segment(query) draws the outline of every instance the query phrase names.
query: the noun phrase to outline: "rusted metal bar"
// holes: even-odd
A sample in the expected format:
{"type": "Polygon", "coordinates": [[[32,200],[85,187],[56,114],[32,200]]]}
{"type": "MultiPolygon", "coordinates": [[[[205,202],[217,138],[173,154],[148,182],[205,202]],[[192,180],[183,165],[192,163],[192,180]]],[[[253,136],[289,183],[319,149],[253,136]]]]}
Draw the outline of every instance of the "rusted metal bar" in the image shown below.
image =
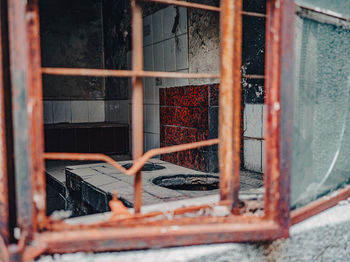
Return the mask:
{"type": "Polygon", "coordinates": [[[185,7],[190,8],[200,9],[210,11],[214,11],[219,12],[221,11],[220,7],[218,7],[202,4],[195,3],[182,1],[172,0],[139,0],[137,1],[144,2],[149,2],[161,4],[172,5],[185,7]]]}
{"type": "MultiPolygon", "coordinates": [[[[8,219],[9,232],[13,232],[17,222],[16,211],[16,203],[14,174],[13,149],[12,109],[11,94],[10,68],[8,22],[8,6],[6,0],[0,0],[1,38],[1,62],[2,64],[0,85],[2,85],[2,111],[3,114],[1,118],[4,124],[1,129],[2,134],[5,135],[3,142],[7,143],[1,147],[6,147],[6,158],[1,159],[6,162],[1,163],[7,167],[3,170],[2,171],[7,173],[7,182],[6,189],[8,193],[8,214],[7,221],[8,219]]],[[[10,242],[14,242],[14,235],[9,233],[10,238],[10,242]]],[[[5,238],[7,244],[9,239],[5,238]]]]}
{"type": "MultiPolygon", "coordinates": [[[[4,93],[6,86],[4,71],[3,54],[5,51],[3,47],[3,18],[5,10],[4,11],[3,1],[0,1],[0,246],[1,254],[8,251],[2,247],[8,245],[10,240],[9,225],[9,210],[8,187],[7,158],[6,136],[5,115],[5,93],[4,93]]],[[[6,256],[6,253],[2,255],[6,256]]]]}
{"type": "Polygon", "coordinates": [[[239,212],[239,193],[240,185],[241,149],[242,125],[242,118],[243,114],[241,104],[242,93],[241,78],[242,52],[242,0],[235,0],[234,15],[234,51],[233,78],[233,100],[234,106],[233,131],[233,158],[233,203],[232,207],[235,214],[239,212]]]}
{"type": "Polygon", "coordinates": [[[337,24],[336,20],[339,20],[345,22],[350,22],[350,18],[341,16],[341,14],[327,10],[316,7],[312,8],[313,7],[303,5],[296,2],[296,6],[297,14],[301,15],[305,15],[307,17],[312,19],[313,18],[317,20],[319,19],[324,20],[321,22],[325,22],[324,19],[328,19],[326,17],[331,21],[333,17],[333,23],[330,24],[334,24],[340,26],[343,24],[337,24]],[[317,14],[319,14],[318,18],[317,14]]]}
{"type": "Polygon", "coordinates": [[[350,187],[347,187],[325,196],[303,207],[297,209],[291,212],[291,225],[293,225],[298,223],[327,209],[336,205],[342,200],[348,199],[350,196],[350,187]]]}
{"type": "Polygon", "coordinates": [[[27,52],[28,58],[28,63],[27,67],[28,73],[28,85],[27,89],[28,95],[27,109],[28,113],[29,125],[30,153],[32,157],[31,162],[30,176],[31,178],[31,185],[33,189],[33,199],[36,212],[36,219],[39,229],[45,225],[46,219],[46,185],[44,173],[45,168],[43,155],[44,151],[43,106],[42,76],[40,71],[41,67],[41,63],[39,23],[38,0],[29,0],[26,7],[27,42],[28,46],[27,52]]]}
{"type": "Polygon", "coordinates": [[[267,0],[267,7],[266,46],[266,61],[265,69],[266,73],[265,86],[267,94],[267,124],[265,133],[266,135],[266,169],[264,178],[265,192],[265,214],[268,219],[272,219],[279,223],[284,231],[288,231],[290,218],[290,186],[292,146],[293,100],[293,53],[294,1],[282,0],[279,1],[267,0]]]}
{"type": "Polygon", "coordinates": [[[21,0],[10,0],[8,7],[10,52],[11,72],[12,102],[13,109],[14,141],[14,157],[17,207],[17,214],[18,225],[22,230],[27,232],[30,239],[33,235],[33,233],[36,229],[36,217],[33,199],[33,192],[31,175],[32,167],[32,162],[37,157],[32,155],[31,138],[29,118],[31,113],[28,109],[28,66],[30,62],[28,59],[27,33],[26,8],[26,2],[21,0]]]}
{"type": "Polygon", "coordinates": [[[220,194],[221,200],[229,200],[232,204],[232,209],[236,210],[239,201],[238,199],[240,184],[240,142],[241,136],[240,132],[241,122],[241,73],[240,71],[241,65],[242,24],[241,17],[242,1],[237,1],[223,0],[221,3],[221,31],[222,37],[221,42],[222,46],[221,67],[220,99],[219,122],[219,136],[220,142],[219,146],[220,174],[220,194]]]}
{"type": "Polygon", "coordinates": [[[117,169],[122,172],[126,175],[133,175],[142,168],[142,167],[148,160],[157,155],[165,154],[187,150],[201,147],[214,145],[218,143],[220,139],[213,139],[209,140],[192,143],[178,145],[152,149],[148,151],[138,159],[134,162],[132,168],[126,169],[113,159],[108,156],[103,154],[83,153],[44,153],[43,157],[48,160],[67,160],[90,161],[103,161],[110,164],[117,169]]]}
{"type": "Polygon", "coordinates": [[[265,139],[266,138],[252,137],[244,136],[243,138],[246,140],[255,140],[264,141],[265,139]]]}
{"type": "MultiPolygon", "coordinates": [[[[132,78],[132,149],[132,153],[134,161],[140,158],[143,154],[143,85],[141,77],[136,76],[132,78]]],[[[132,18],[132,70],[137,71],[143,71],[143,40],[142,13],[142,9],[139,3],[135,0],[131,0],[132,18]]],[[[141,209],[142,201],[142,171],[135,172],[134,187],[134,210],[136,214],[140,213],[141,209]]]]}
{"type": "Polygon", "coordinates": [[[281,109],[279,126],[280,124],[280,136],[279,140],[280,148],[279,155],[280,163],[280,176],[278,182],[279,188],[275,195],[279,195],[279,199],[276,205],[277,211],[278,223],[284,231],[289,233],[290,219],[290,183],[292,172],[292,151],[293,145],[292,141],[293,133],[294,103],[294,47],[295,5],[295,1],[283,0],[280,5],[282,22],[281,20],[280,41],[280,53],[279,57],[280,61],[280,95],[281,109]]]}
{"type": "Polygon", "coordinates": [[[252,79],[265,79],[265,75],[250,75],[245,74],[241,77],[243,78],[252,79]]]}
{"type": "Polygon", "coordinates": [[[242,11],[242,13],[241,11],[242,15],[251,16],[255,17],[266,18],[266,14],[259,13],[255,12],[242,11]]]}
{"type": "Polygon", "coordinates": [[[201,73],[203,74],[190,73],[168,72],[145,71],[141,70],[121,70],[99,69],[77,68],[42,68],[41,70],[43,74],[56,75],[82,76],[108,77],[143,77],[156,78],[154,77],[161,78],[190,78],[194,79],[196,78],[219,79],[221,76],[217,74],[209,74],[201,73]]]}
{"type": "Polygon", "coordinates": [[[4,238],[0,235],[0,261],[5,262],[10,262],[9,254],[8,249],[8,243],[6,243],[4,238]]]}
{"type": "MultiPolygon", "coordinates": [[[[47,228],[48,231],[53,232],[71,231],[86,230],[98,228],[107,228],[122,229],[138,227],[148,227],[161,226],[165,227],[177,225],[181,225],[183,226],[187,225],[233,223],[256,223],[267,222],[263,218],[252,215],[232,215],[224,217],[222,216],[211,216],[210,213],[214,211],[207,207],[200,208],[194,207],[191,212],[191,208],[187,210],[184,208],[179,212],[175,210],[171,211],[156,211],[146,214],[138,214],[127,217],[112,217],[112,219],[88,224],[70,224],[63,221],[50,221],[47,228]]],[[[225,203],[220,206],[227,206],[228,203],[225,203]]]]}
{"type": "MultiPolygon", "coordinates": [[[[281,237],[280,230],[277,223],[269,221],[263,221],[259,223],[244,222],[240,223],[222,223],[183,225],[165,227],[161,225],[150,227],[117,228],[110,228],[56,232],[48,232],[37,234],[35,240],[36,245],[46,245],[46,253],[62,253],[83,251],[94,252],[142,249],[152,247],[156,247],[160,248],[165,247],[194,245],[199,244],[206,244],[232,242],[240,242],[270,240],[276,239],[281,237]]],[[[30,253],[30,246],[28,246],[28,253],[30,253]]]]}

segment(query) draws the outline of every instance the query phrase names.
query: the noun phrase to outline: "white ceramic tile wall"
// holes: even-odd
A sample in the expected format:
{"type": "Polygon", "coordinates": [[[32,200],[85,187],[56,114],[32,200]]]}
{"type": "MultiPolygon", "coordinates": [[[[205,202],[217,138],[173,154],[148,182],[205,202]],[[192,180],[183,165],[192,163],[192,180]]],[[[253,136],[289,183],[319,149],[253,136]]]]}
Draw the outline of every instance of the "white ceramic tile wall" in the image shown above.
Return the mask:
{"type": "Polygon", "coordinates": [[[263,108],[261,104],[247,104],[245,105],[244,118],[244,127],[245,133],[244,131],[244,136],[261,138],[262,136],[262,126],[263,122],[262,113],[263,108]]]}
{"type": "Polygon", "coordinates": [[[152,21],[153,39],[153,43],[155,43],[159,42],[163,40],[163,8],[152,15],[152,21]]]}
{"type": "MultiPolygon", "coordinates": [[[[160,86],[155,83],[154,86],[154,104],[160,105],[159,104],[159,90],[160,86]]],[[[154,79],[155,81],[157,80],[155,79],[154,79]]]]}
{"type": "Polygon", "coordinates": [[[129,107],[130,107],[129,102],[128,100],[121,100],[120,102],[119,100],[120,110],[118,111],[117,118],[116,122],[124,123],[128,124],[129,123],[131,118],[130,116],[130,112],[129,107]]]}
{"type": "Polygon", "coordinates": [[[88,122],[89,120],[88,105],[89,101],[73,101],[71,102],[72,108],[72,122],[75,123],[79,123],[88,122]]]}
{"type": "Polygon", "coordinates": [[[179,24],[177,28],[177,32],[175,32],[179,35],[182,34],[187,33],[188,30],[186,29],[188,28],[187,25],[187,8],[183,7],[179,7],[179,13],[180,17],[179,20],[179,24]]]}
{"type": "MultiPolygon", "coordinates": [[[[152,43],[149,39],[149,35],[144,35],[144,66],[145,70],[176,72],[184,72],[188,73],[188,49],[187,8],[179,8],[179,13],[180,17],[176,32],[172,33],[174,23],[177,9],[170,5],[169,7],[162,9],[151,15],[144,18],[144,31],[149,32],[152,36],[152,43]],[[150,24],[152,25],[150,29],[145,27],[150,24]]],[[[168,87],[188,85],[188,79],[155,79],[145,78],[144,82],[144,150],[148,150],[152,148],[159,147],[159,135],[160,131],[159,114],[159,87],[168,87]]],[[[130,110],[129,123],[131,127],[131,112],[130,110]]]]}
{"type": "Polygon", "coordinates": [[[152,123],[154,112],[154,105],[144,105],[144,119],[143,117],[144,123],[144,132],[153,132],[152,123]]]}
{"type": "Polygon", "coordinates": [[[105,100],[80,101],[62,100],[49,100],[43,102],[44,108],[44,124],[61,123],[74,123],[97,122],[104,122],[106,118],[105,117],[105,100]]]}
{"type": "Polygon", "coordinates": [[[143,152],[145,153],[147,150],[146,144],[147,142],[147,134],[149,134],[144,132],[143,137],[143,152]]]}
{"type": "Polygon", "coordinates": [[[159,105],[151,104],[153,105],[144,105],[144,119],[143,117],[144,123],[144,132],[153,133],[159,134],[159,105]]]}
{"type": "Polygon", "coordinates": [[[52,103],[52,107],[53,123],[68,123],[72,122],[71,102],[70,100],[64,101],[55,101],[53,100],[48,102],[52,103]]]}
{"type": "Polygon", "coordinates": [[[262,132],[262,137],[265,137],[265,132],[267,116],[267,108],[266,104],[263,104],[263,117],[262,132]]]}
{"type": "MultiPolygon", "coordinates": [[[[177,79],[174,79],[173,87],[174,86],[185,86],[189,85],[189,81],[188,78],[181,78],[177,79]]],[[[188,73],[190,71],[187,69],[183,69],[185,70],[179,70],[178,72],[184,73],[188,73]]]]}
{"type": "Polygon", "coordinates": [[[153,55],[153,46],[151,45],[143,48],[143,56],[144,70],[148,71],[152,71],[154,70],[153,61],[154,56],[153,55]]]}
{"type": "Polygon", "coordinates": [[[167,79],[163,79],[164,83],[164,86],[167,87],[174,87],[176,83],[177,79],[171,78],[165,78],[167,79]]]}
{"type": "Polygon", "coordinates": [[[153,45],[154,63],[154,70],[157,71],[164,71],[164,53],[163,42],[161,42],[153,45]]]}
{"type": "Polygon", "coordinates": [[[244,165],[246,169],[257,172],[261,172],[262,168],[261,158],[262,148],[262,142],[258,140],[244,140],[244,165]]]}
{"type": "Polygon", "coordinates": [[[98,100],[94,101],[88,101],[88,121],[91,122],[104,122],[105,120],[105,101],[103,100],[98,100]]]}
{"type": "Polygon", "coordinates": [[[152,134],[148,133],[145,133],[144,146],[145,151],[147,151],[153,148],[154,148],[154,139],[153,141],[152,137],[153,139],[152,134]]]}
{"type": "MultiPolygon", "coordinates": [[[[160,109],[159,105],[154,105],[154,109],[153,122],[153,130],[155,134],[160,134],[160,109]]],[[[159,141],[158,142],[159,144],[159,141]]]]}
{"type": "Polygon", "coordinates": [[[189,67],[188,60],[188,34],[185,34],[180,36],[175,39],[176,45],[176,70],[180,70],[185,69],[189,67]]]}
{"type": "Polygon", "coordinates": [[[151,15],[146,17],[143,20],[143,44],[144,46],[151,45],[153,42],[153,30],[152,21],[152,17],[151,15]]]}
{"type": "Polygon", "coordinates": [[[163,10],[163,40],[166,39],[168,39],[174,37],[175,35],[172,31],[176,14],[176,8],[173,6],[169,6],[163,10]]]}
{"type": "Polygon", "coordinates": [[[262,171],[264,174],[265,170],[265,141],[262,141],[262,171]]]}
{"type": "Polygon", "coordinates": [[[62,123],[66,122],[66,118],[65,113],[66,115],[66,108],[65,110],[66,105],[66,101],[51,101],[52,105],[53,117],[53,123],[62,123]]]}
{"type": "Polygon", "coordinates": [[[159,134],[148,133],[144,133],[144,152],[145,152],[149,150],[154,148],[158,148],[159,146],[159,134]]]}
{"type": "Polygon", "coordinates": [[[165,71],[170,72],[175,71],[176,69],[175,50],[175,38],[170,38],[172,39],[165,40],[164,43],[164,63],[165,71]]]}
{"type": "MultiPolygon", "coordinates": [[[[265,133],[265,124],[266,110],[266,106],[261,104],[245,104],[244,121],[244,130],[245,128],[244,136],[246,137],[263,138],[265,133]]],[[[265,142],[256,140],[249,140],[245,139],[244,142],[244,160],[246,169],[258,172],[263,172],[264,168],[264,161],[263,163],[265,148],[265,142]]]]}
{"type": "Polygon", "coordinates": [[[159,105],[152,105],[152,113],[148,119],[150,122],[151,129],[150,129],[152,133],[158,133],[159,135],[159,127],[158,129],[159,123],[159,113],[156,112],[159,111],[159,105]]]}
{"type": "Polygon", "coordinates": [[[109,122],[113,122],[124,123],[128,124],[131,121],[129,115],[131,111],[129,109],[130,103],[129,105],[129,100],[110,100],[106,101],[106,120],[109,122]]]}
{"type": "Polygon", "coordinates": [[[53,110],[52,101],[43,101],[44,118],[44,122],[45,124],[49,124],[53,123],[53,110]]]}
{"type": "Polygon", "coordinates": [[[71,102],[72,101],[68,100],[66,101],[65,102],[65,118],[66,122],[71,123],[72,121],[72,107],[71,102]]]}
{"type": "Polygon", "coordinates": [[[153,78],[145,78],[144,81],[143,93],[144,97],[143,96],[144,102],[144,104],[154,104],[155,102],[155,79],[153,78]]]}
{"type": "MultiPolygon", "coordinates": [[[[153,103],[154,99],[154,86],[155,86],[154,82],[154,78],[145,78],[143,79],[144,89],[143,87],[144,95],[144,103],[153,103]]],[[[144,70],[151,71],[155,70],[154,69],[154,63],[153,46],[151,45],[143,48],[144,62],[144,70]]]]}

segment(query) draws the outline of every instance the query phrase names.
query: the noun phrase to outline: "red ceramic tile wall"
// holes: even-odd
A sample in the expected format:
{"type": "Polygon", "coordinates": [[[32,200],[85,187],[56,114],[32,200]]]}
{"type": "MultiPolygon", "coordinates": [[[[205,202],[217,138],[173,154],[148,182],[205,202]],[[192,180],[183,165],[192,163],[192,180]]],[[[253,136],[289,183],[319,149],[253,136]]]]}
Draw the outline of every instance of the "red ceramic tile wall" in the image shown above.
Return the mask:
{"type": "MultiPolygon", "coordinates": [[[[214,129],[217,130],[217,126],[211,129],[210,125],[217,125],[217,121],[212,121],[209,110],[213,107],[218,107],[218,92],[219,84],[213,85],[189,86],[165,88],[161,88],[159,92],[160,106],[160,142],[161,146],[165,146],[196,142],[213,138],[209,131],[214,129]]],[[[208,172],[211,165],[210,162],[211,154],[216,154],[209,148],[201,148],[171,154],[163,155],[162,160],[201,171],[208,172]]]]}

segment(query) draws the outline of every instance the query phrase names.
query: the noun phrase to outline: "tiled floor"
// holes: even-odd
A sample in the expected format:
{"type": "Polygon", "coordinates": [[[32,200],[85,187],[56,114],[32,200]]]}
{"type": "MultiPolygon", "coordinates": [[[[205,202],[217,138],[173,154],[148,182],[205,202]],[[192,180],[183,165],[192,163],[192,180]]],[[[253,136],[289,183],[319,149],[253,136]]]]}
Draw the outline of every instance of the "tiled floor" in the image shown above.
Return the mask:
{"type": "MultiPolygon", "coordinates": [[[[51,161],[46,164],[47,173],[61,183],[67,186],[67,194],[79,191],[82,202],[86,203],[93,208],[94,212],[103,212],[108,211],[108,201],[116,190],[119,198],[131,208],[133,201],[133,186],[134,180],[132,176],[128,176],[123,174],[109,164],[103,163],[80,163],[69,161],[51,161]]],[[[168,175],[187,175],[191,174],[196,175],[208,175],[208,174],[179,166],[157,159],[152,159],[148,162],[165,167],[163,170],[142,171],[142,205],[152,205],[172,201],[216,195],[220,194],[218,189],[203,191],[173,190],[156,185],[151,181],[155,178],[168,175]]],[[[262,193],[262,174],[249,172],[245,171],[241,171],[241,192],[240,194],[243,198],[248,196],[261,197],[262,193]]],[[[130,160],[118,162],[123,165],[130,164],[130,160]]],[[[210,174],[210,175],[219,177],[219,174],[210,174]]]]}

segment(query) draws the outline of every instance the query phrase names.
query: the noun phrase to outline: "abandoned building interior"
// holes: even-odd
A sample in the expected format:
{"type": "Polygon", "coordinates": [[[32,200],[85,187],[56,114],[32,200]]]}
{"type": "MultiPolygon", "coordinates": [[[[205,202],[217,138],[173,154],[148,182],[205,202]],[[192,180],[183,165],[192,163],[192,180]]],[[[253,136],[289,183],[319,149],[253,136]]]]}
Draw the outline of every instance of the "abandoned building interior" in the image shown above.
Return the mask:
{"type": "Polygon", "coordinates": [[[139,249],[156,247],[230,242],[271,240],[289,236],[289,227],[336,204],[349,197],[350,103],[350,6],[341,0],[330,3],[325,0],[220,0],[38,0],[1,0],[1,60],[0,127],[1,165],[6,167],[0,177],[0,211],[5,210],[0,217],[0,261],[2,237],[6,245],[18,242],[23,249],[14,253],[31,260],[42,253],[139,249]],[[14,236],[17,229],[21,232],[20,236],[14,236]]]}
{"type": "MultiPolygon", "coordinates": [[[[124,78],[43,75],[45,141],[45,152],[101,153],[111,155],[125,167],[132,167],[131,79],[124,78]]],[[[39,2],[42,67],[96,68],[131,70],[131,46],[130,1],[69,1],[52,0],[39,2]]],[[[143,153],[155,148],[201,141],[218,137],[219,79],[201,79],[143,78],[143,153]]],[[[220,70],[220,26],[219,13],[182,7],[145,4],[143,15],[143,58],[144,70],[187,73],[205,73],[218,74],[220,70]]],[[[245,2],[243,10],[255,13],[243,17],[242,88],[242,113],[241,192],[251,198],[262,198],[264,159],[264,77],[265,23],[266,1],[245,2]]],[[[115,191],[127,207],[133,207],[133,178],[125,175],[107,163],[88,163],[48,160],[46,166],[48,215],[54,210],[68,209],[72,211],[72,216],[110,211],[108,203],[115,191]]],[[[157,156],[148,161],[142,170],[142,204],[147,205],[210,195],[217,199],[219,194],[219,179],[218,148],[217,145],[157,156]]],[[[207,1],[217,7],[220,1],[207,1]]]]}

